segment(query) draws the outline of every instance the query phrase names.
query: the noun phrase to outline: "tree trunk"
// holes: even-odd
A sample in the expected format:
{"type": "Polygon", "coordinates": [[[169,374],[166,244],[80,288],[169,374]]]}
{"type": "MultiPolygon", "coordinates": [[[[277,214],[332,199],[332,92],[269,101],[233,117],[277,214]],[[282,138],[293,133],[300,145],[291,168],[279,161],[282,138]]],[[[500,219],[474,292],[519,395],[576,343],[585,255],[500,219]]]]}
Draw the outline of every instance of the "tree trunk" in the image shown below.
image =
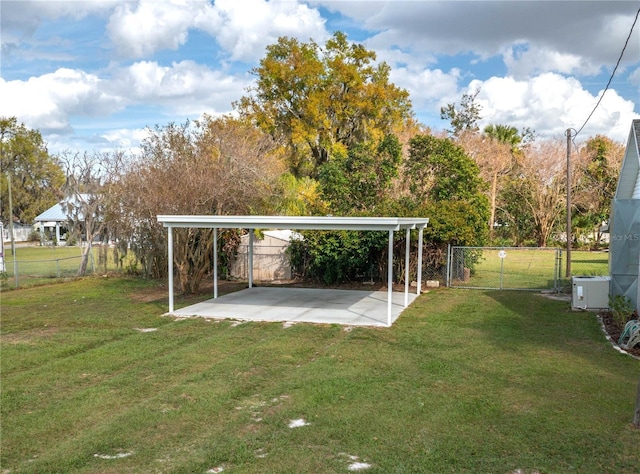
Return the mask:
{"type": "Polygon", "coordinates": [[[489,233],[490,237],[490,241],[493,241],[494,237],[494,224],[495,222],[496,204],[497,186],[498,174],[496,170],[493,175],[491,193],[490,208],[489,233]]]}
{"type": "Polygon", "coordinates": [[[634,427],[640,429],[640,382],[639,380],[636,400],[634,414],[633,422],[632,423],[634,427]]]}
{"type": "Polygon", "coordinates": [[[87,246],[83,252],[80,265],[77,274],[79,276],[84,276],[86,273],[87,268],[88,264],[88,260],[92,250],[92,244],[90,240],[87,244],[87,246]]]}

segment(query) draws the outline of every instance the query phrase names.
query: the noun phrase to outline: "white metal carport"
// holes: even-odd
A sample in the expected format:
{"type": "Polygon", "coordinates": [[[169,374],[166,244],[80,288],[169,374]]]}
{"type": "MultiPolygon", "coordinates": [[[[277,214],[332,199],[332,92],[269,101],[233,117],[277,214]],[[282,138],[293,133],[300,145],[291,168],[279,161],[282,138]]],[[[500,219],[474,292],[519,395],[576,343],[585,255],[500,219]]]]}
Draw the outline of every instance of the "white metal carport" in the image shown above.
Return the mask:
{"type": "Polygon", "coordinates": [[[409,281],[410,234],[411,229],[418,229],[418,258],[417,295],[421,293],[421,281],[423,232],[429,221],[429,218],[367,217],[336,217],[330,216],[322,217],[300,216],[219,216],[197,215],[159,215],[158,220],[168,229],[168,273],[169,295],[169,313],[174,313],[173,250],[173,228],[210,228],[214,230],[214,298],[217,298],[218,285],[217,278],[217,228],[240,228],[249,229],[249,288],[253,287],[253,235],[255,229],[333,230],[380,231],[387,231],[389,236],[388,245],[387,308],[387,326],[391,326],[393,269],[393,237],[395,231],[406,230],[405,257],[405,297],[404,306],[408,307],[409,281]]]}

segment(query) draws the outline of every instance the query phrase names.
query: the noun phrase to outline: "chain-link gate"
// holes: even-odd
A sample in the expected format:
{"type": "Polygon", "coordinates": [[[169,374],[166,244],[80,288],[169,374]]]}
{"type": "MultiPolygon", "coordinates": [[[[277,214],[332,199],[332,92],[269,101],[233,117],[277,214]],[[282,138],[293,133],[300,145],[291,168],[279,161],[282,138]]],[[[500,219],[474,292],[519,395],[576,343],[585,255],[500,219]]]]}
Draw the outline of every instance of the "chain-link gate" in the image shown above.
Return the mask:
{"type": "Polygon", "coordinates": [[[456,288],[532,290],[553,290],[558,291],[560,286],[560,273],[562,265],[562,250],[555,248],[512,247],[460,247],[452,246],[449,250],[447,273],[447,285],[456,288]]]}

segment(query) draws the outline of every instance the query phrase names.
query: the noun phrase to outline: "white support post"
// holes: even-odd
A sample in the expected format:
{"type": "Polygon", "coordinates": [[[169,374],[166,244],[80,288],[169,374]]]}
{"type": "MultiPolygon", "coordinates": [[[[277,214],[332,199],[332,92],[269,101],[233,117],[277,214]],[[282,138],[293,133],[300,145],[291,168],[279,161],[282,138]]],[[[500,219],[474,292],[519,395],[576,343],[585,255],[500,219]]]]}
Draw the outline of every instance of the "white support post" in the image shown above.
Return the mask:
{"type": "Polygon", "coordinates": [[[249,248],[248,257],[249,259],[248,266],[249,288],[252,288],[253,284],[253,251],[254,233],[254,229],[249,229],[249,248]]]}
{"type": "Polygon", "coordinates": [[[168,274],[169,296],[169,313],[173,313],[174,309],[174,298],[173,263],[173,242],[172,227],[170,226],[166,229],[168,229],[168,274]]]}
{"type": "Polygon", "coordinates": [[[418,246],[418,258],[417,281],[417,290],[416,294],[419,295],[421,294],[422,267],[423,259],[423,233],[424,227],[419,227],[418,246]]]}
{"type": "Polygon", "coordinates": [[[408,228],[406,229],[405,250],[405,285],[404,304],[404,308],[408,307],[408,298],[409,282],[410,274],[409,270],[410,258],[410,229],[408,228]]]}
{"type": "Polygon", "coordinates": [[[388,257],[388,276],[387,283],[388,289],[387,322],[387,326],[390,327],[392,322],[392,296],[393,274],[393,230],[389,230],[388,257]]]}
{"type": "Polygon", "coordinates": [[[218,297],[218,285],[217,262],[217,228],[213,228],[213,262],[214,284],[214,299],[218,297]]]}

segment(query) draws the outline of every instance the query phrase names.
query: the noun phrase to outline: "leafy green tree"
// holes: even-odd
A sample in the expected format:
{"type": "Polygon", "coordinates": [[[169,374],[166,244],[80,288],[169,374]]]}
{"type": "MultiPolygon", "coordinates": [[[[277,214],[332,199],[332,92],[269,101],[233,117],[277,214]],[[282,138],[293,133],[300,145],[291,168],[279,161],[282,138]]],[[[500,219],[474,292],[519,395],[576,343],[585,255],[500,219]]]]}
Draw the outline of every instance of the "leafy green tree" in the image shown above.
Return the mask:
{"type": "Polygon", "coordinates": [[[277,43],[267,47],[267,55],[252,72],[257,76],[256,85],[235,106],[242,116],[249,117],[270,135],[288,146],[289,169],[296,176],[316,176],[319,167],[328,161],[332,155],[342,156],[355,144],[371,141],[376,142],[403,125],[412,115],[408,92],[392,84],[389,80],[390,67],[385,63],[375,63],[376,55],[359,44],[349,43],[345,34],[337,31],[322,47],[314,42],[301,43],[294,39],[282,36],[277,43]]]}
{"type": "Polygon", "coordinates": [[[319,172],[319,181],[321,185],[323,198],[327,201],[332,212],[339,215],[362,213],[376,214],[387,199],[392,180],[398,176],[398,170],[402,157],[401,143],[394,135],[387,135],[377,146],[370,142],[359,143],[350,147],[346,156],[337,155],[321,166],[319,172]]]}
{"type": "Polygon", "coordinates": [[[327,203],[322,199],[321,195],[320,186],[317,180],[307,176],[298,178],[289,172],[284,172],[277,180],[277,189],[274,197],[272,209],[266,210],[281,215],[303,216],[308,215],[323,215],[329,213],[327,203]]]}
{"type": "Polygon", "coordinates": [[[499,124],[488,124],[484,130],[484,135],[502,143],[509,145],[513,154],[518,155],[522,153],[522,149],[534,141],[535,137],[535,131],[528,127],[525,128],[519,131],[514,126],[499,124]]]}
{"type": "Polygon", "coordinates": [[[401,203],[406,215],[417,215],[429,217],[429,224],[425,229],[426,250],[425,255],[425,265],[432,272],[441,272],[446,262],[445,258],[447,244],[475,246],[480,246],[486,243],[488,231],[489,206],[479,168],[473,159],[465,153],[464,149],[447,138],[439,138],[429,135],[416,135],[410,142],[409,157],[404,164],[402,178],[410,183],[408,189],[409,193],[401,203]]]}
{"type": "Polygon", "coordinates": [[[588,139],[580,152],[577,170],[577,180],[574,191],[574,210],[573,223],[575,227],[574,234],[577,238],[582,234],[596,231],[596,242],[600,241],[600,226],[609,218],[611,210],[611,202],[615,194],[619,172],[625,149],[623,145],[601,135],[597,135],[588,139]]]}
{"type": "Polygon", "coordinates": [[[441,119],[450,121],[451,128],[446,131],[452,136],[458,136],[464,132],[478,132],[479,128],[477,124],[481,117],[480,113],[483,107],[475,101],[480,92],[480,89],[476,89],[474,92],[463,94],[460,104],[457,107],[454,103],[450,103],[445,106],[441,107],[440,112],[441,119]]]}
{"type": "Polygon", "coordinates": [[[487,197],[483,193],[484,183],[480,176],[477,164],[465,153],[464,149],[450,140],[427,135],[418,135],[410,141],[409,159],[405,162],[404,177],[410,181],[411,200],[415,203],[415,210],[431,219],[426,230],[426,235],[435,242],[442,244],[450,243],[458,245],[483,245],[487,237],[487,222],[489,209],[487,197]]]}
{"type": "Polygon", "coordinates": [[[46,145],[39,131],[27,129],[24,124],[18,122],[16,117],[0,117],[0,158],[1,162],[0,185],[0,196],[2,220],[7,225],[11,218],[17,219],[22,223],[31,224],[36,216],[58,202],[62,196],[61,189],[65,179],[64,173],[57,159],[49,155],[46,145]],[[9,211],[8,188],[8,175],[11,179],[13,212],[9,211]]]}

